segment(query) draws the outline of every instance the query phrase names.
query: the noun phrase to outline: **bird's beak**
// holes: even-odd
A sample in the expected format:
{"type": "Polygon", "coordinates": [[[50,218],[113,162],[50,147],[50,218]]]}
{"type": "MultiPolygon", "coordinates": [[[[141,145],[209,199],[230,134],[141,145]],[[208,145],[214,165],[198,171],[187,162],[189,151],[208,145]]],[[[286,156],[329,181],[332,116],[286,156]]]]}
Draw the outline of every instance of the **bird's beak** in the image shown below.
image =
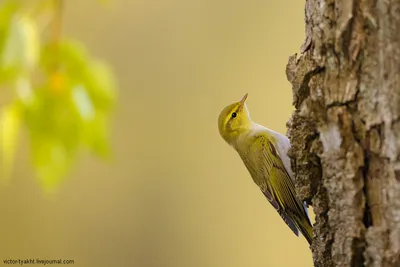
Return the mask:
{"type": "Polygon", "coordinates": [[[243,97],[240,102],[239,110],[240,112],[243,108],[246,100],[248,96],[247,92],[243,97]]]}

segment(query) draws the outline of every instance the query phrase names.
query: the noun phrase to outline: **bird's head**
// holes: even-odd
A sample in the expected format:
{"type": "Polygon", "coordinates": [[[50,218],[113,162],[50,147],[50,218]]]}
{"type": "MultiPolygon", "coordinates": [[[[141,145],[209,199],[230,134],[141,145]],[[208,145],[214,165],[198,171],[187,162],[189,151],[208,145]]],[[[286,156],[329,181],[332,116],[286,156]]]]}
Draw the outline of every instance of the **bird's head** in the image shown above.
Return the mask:
{"type": "Polygon", "coordinates": [[[245,102],[247,98],[248,94],[246,93],[240,101],[232,104],[228,106],[223,109],[219,116],[218,122],[219,132],[222,137],[228,144],[233,145],[240,135],[247,132],[251,129],[252,123],[252,119],[251,121],[250,115],[245,102]]]}

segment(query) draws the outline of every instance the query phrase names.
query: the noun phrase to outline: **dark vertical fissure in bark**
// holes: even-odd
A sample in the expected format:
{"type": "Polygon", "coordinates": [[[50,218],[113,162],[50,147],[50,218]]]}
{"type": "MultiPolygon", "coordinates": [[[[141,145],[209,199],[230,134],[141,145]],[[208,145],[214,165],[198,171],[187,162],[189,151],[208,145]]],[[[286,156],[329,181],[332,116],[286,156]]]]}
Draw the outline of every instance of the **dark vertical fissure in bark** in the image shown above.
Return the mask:
{"type": "Polygon", "coordinates": [[[306,5],[306,39],[301,48],[302,54],[298,60],[295,55],[289,58],[286,72],[293,89],[293,102],[296,108],[288,125],[288,135],[293,145],[289,153],[296,176],[296,187],[300,197],[312,204],[316,218],[312,248],[315,266],[327,267],[334,266],[400,266],[400,75],[400,0],[307,0],[306,5]]]}

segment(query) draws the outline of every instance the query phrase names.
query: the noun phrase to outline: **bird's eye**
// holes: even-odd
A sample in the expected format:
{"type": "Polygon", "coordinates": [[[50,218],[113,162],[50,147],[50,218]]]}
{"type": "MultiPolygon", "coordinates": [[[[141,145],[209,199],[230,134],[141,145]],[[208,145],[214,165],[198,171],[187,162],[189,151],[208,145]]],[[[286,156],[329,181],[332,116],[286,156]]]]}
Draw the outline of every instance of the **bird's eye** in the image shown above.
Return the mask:
{"type": "Polygon", "coordinates": [[[231,118],[235,118],[237,115],[237,114],[235,111],[234,114],[233,112],[231,116],[233,117],[231,118]]]}

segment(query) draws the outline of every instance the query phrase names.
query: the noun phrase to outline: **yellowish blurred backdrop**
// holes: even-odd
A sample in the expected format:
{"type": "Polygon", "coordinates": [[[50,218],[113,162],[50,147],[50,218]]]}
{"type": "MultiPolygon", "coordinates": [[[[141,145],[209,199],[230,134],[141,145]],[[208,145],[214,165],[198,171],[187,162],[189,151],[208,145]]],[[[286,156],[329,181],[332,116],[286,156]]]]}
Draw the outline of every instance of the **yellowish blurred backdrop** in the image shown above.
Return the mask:
{"type": "Polygon", "coordinates": [[[6,258],[74,259],[74,266],[91,267],[104,266],[153,267],[261,267],[312,266],[311,253],[304,238],[296,238],[254,184],[236,152],[223,141],[218,132],[217,121],[219,113],[226,105],[239,100],[245,93],[249,94],[247,103],[254,121],[284,134],[292,110],[291,87],[284,74],[288,57],[298,51],[304,37],[304,1],[238,0],[114,0],[104,7],[95,1],[67,0],[65,4],[63,20],[63,33],[81,40],[93,54],[108,61],[113,68],[119,83],[119,98],[111,129],[112,135],[113,161],[107,164],[84,153],[53,199],[46,197],[33,174],[29,159],[26,137],[22,139],[15,164],[14,174],[9,184],[0,188],[1,227],[0,266],[6,258]]]}

